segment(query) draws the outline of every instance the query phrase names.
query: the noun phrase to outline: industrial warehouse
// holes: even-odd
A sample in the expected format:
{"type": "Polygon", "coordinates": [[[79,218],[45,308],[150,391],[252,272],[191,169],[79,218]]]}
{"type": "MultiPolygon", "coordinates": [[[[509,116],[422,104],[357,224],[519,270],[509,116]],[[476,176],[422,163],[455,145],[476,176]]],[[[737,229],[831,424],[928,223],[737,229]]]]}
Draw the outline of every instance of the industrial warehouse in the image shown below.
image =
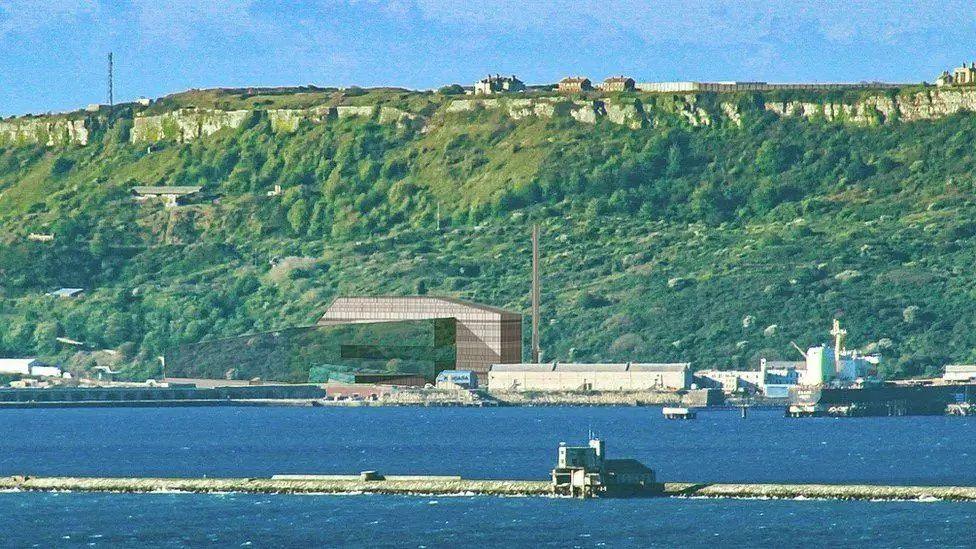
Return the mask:
{"type": "Polygon", "coordinates": [[[493,391],[635,391],[658,390],[670,391],[688,389],[692,384],[692,373],[689,363],[660,364],[650,363],[585,364],[581,363],[551,363],[547,364],[495,364],[488,373],[489,389],[493,391]]]}
{"type": "Polygon", "coordinates": [[[449,297],[408,296],[404,297],[341,297],[335,300],[315,325],[209,341],[179,347],[166,354],[165,361],[170,373],[191,378],[272,379],[294,382],[353,381],[367,373],[373,383],[393,383],[407,379],[404,374],[412,375],[414,385],[433,380],[443,370],[471,371],[486,381],[490,365],[497,363],[518,363],[521,359],[521,314],[449,297]]]}
{"type": "Polygon", "coordinates": [[[473,371],[483,378],[493,363],[516,363],[521,361],[522,314],[486,305],[443,296],[411,296],[406,297],[342,297],[335,300],[318,322],[318,326],[327,326],[398,321],[445,319],[453,322],[455,358],[454,369],[473,371]]]}

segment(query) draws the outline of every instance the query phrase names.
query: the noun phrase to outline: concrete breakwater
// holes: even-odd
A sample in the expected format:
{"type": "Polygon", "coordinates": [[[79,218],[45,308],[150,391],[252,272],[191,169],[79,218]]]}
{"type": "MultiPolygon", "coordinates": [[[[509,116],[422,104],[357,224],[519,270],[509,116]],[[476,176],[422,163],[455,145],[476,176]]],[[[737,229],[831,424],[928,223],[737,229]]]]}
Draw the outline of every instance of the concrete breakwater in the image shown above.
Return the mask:
{"type": "Polygon", "coordinates": [[[361,494],[450,495],[535,496],[543,496],[552,493],[549,481],[467,480],[456,477],[391,477],[385,480],[363,480],[358,476],[343,476],[329,475],[262,478],[138,478],[54,477],[0,477],[0,490],[141,493],[166,492],[211,493],[233,492],[250,493],[309,494],[361,494]]]}
{"type": "Polygon", "coordinates": [[[919,500],[976,501],[976,487],[950,486],[901,486],[879,485],[837,484],[716,484],[666,483],[664,493],[669,496],[679,497],[732,498],[805,499],[904,501],[919,500]]]}
{"type": "MultiPolygon", "coordinates": [[[[0,477],[0,490],[138,493],[177,492],[198,493],[222,493],[229,492],[271,494],[370,494],[455,496],[474,495],[497,496],[552,496],[553,490],[550,481],[508,480],[470,480],[457,477],[393,476],[380,480],[364,480],[358,476],[328,475],[298,475],[267,478],[106,478],[84,477],[0,477]]],[[[976,487],[946,486],[897,486],[818,484],[729,484],[663,483],[657,497],[809,499],[908,501],[915,500],[976,501],[976,487]]]]}

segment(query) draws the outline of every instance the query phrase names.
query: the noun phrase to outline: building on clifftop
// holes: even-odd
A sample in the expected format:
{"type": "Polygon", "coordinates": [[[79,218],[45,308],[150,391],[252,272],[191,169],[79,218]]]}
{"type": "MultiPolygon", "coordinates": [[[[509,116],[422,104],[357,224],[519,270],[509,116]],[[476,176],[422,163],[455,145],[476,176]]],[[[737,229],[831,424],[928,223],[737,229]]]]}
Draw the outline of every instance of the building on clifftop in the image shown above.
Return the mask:
{"type": "Polygon", "coordinates": [[[580,76],[574,77],[566,77],[559,81],[557,85],[557,90],[562,93],[576,93],[584,91],[588,91],[593,89],[590,79],[580,76]]]}
{"type": "Polygon", "coordinates": [[[936,86],[941,87],[968,85],[972,85],[976,84],[976,61],[968,65],[964,62],[961,67],[956,67],[952,72],[944,71],[936,80],[936,86]]]}
{"type": "Polygon", "coordinates": [[[606,79],[605,80],[600,87],[604,91],[610,92],[633,91],[635,88],[635,81],[633,78],[622,76],[613,76],[606,79]]]}
{"type": "Polygon", "coordinates": [[[524,91],[526,88],[525,84],[514,75],[508,76],[497,75],[489,75],[475,84],[474,91],[475,95],[489,95],[497,93],[511,93],[524,91]]]}

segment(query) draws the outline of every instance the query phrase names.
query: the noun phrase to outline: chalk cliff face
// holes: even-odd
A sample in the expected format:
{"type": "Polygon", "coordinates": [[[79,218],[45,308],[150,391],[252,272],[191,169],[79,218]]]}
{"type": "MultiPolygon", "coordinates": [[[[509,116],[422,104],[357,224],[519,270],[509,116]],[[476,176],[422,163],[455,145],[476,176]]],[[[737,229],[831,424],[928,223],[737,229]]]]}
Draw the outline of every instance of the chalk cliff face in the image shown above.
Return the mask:
{"type": "MultiPolygon", "coordinates": [[[[696,127],[723,123],[739,126],[745,113],[736,104],[728,100],[708,101],[696,94],[653,94],[636,98],[609,97],[598,99],[576,99],[564,96],[536,97],[503,96],[456,99],[445,104],[439,109],[440,116],[485,110],[499,112],[513,119],[569,117],[582,124],[594,124],[602,120],[632,129],[658,125],[666,115],[696,127]]],[[[427,116],[384,105],[324,106],[296,109],[269,109],[265,111],[186,108],[155,115],[135,115],[129,139],[135,143],[150,143],[162,141],[187,142],[209,135],[226,128],[238,129],[252,116],[267,116],[275,132],[295,132],[301,123],[319,124],[348,119],[372,120],[381,124],[423,125],[438,113],[427,116]]],[[[876,93],[851,102],[806,100],[781,101],[766,99],[760,108],[780,116],[792,116],[862,125],[878,125],[897,121],[908,122],[936,119],[964,111],[976,112],[976,89],[939,89],[931,88],[908,93],[876,93]]],[[[92,128],[92,118],[70,119],[64,116],[14,118],[0,121],[0,145],[35,145],[58,146],[87,144],[92,128]]]]}
{"type": "Polygon", "coordinates": [[[223,128],[238,128],[245,122],[252,111],[246,110],[182,109],[160,115],[148,116],[135,116],[133,123],[133,127],[130,133],[131,142],[156,142],[165,140],[169,141],[186,142],[215,133],[223,128]]]}
{"type": "Polygon", "coordinates": [[[644,112],[641,102],[637,100],[576,100],[558,97],[469,99],[455,100],[447,105],[444,112],[451,113],[471,112],[480,109],[500,111],[517,120],[532,116],[543,118],[552,118],[556,116],[568,116],[583,124],[593,124],[602,119],[606,119],[613,123],[637,129],[649,121],[644,112]]]}
{"type": "MultiPolygon", "coordinates": [[[[150,142],[167,141],[188,142],[217,132],[225,128],[238,129],[251,115],[260,115],[257,111],[243,110],[193,109],[183,109],[168,113],[150,116],[136,116],[130,138],[132,142],[150,142]]],[[[295,132],[302,122],[317,124],[337,120],[356,118],[374,120],[384,124],[405,124],[418,119],[417,115],[392,107],[367,105],[369,106],[320,106],[304,109],[270,109],[265,111],[275,132],[295,132]]]]}
{"type": "Polygon", "coordinates": [[[4,121],[0,121],[0,145],[33,145],[40,144],[49,146],[78,145],[87,145],[89,137],[88,121],[84,119],[71,120],[66,118],[39,117],[37,118],[17,118],[4,121]]]}
{"type": "Polygon", "coordinates": [[[904,95],[891,96],[885,95],[870,96],[856,103],[816,102],[791,101],[783,102],[765,102],[765,109],[782,116],[801,116],[809,119],[818,118],[846,121],[857,124],[877,124],[897,121],[908,122],[937,119],[963,111],[976,111],[976,90],[960,89],[931,89],[904,95]]]}

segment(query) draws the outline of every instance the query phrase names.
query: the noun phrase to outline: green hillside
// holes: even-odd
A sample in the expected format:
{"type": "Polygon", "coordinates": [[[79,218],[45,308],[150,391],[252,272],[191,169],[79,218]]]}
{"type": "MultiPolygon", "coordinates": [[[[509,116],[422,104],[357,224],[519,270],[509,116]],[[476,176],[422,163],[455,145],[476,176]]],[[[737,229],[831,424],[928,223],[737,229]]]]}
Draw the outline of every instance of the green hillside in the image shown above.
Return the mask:
{"type": "Polygon", "coordinates": [[[119,107],[99,120],[85,146],[7,145],[0,147],[0,357],[38,354],[66,360],[79,349],[56,341],[58,336],[117,351],[130,377],[156,375],[156,357],[172,346],[209,339],[309,324],[340,294],[449,294],[526,312],[529,294],[529,227],[536,221],[543,227],[543,345],[547,359],[660,361],[689,360],[698,368],[755,367],[758,357],[795,358],[791,340],[803,346],[825,341],[832,317],[842,317],[851,345],[882,353],[887,376],[933,374],[947,362],[976,361],[976,203],[974,199],[976,116],[965,112],[929,121],[862,124],[779,116],[762,109],[762,96],[733,97],[742,121],[721,117],[716,95],[692,98],[714,115],[708,124],[693,125],[675,105],[688,97],[643,97],[640,107],[653,122],[632,127],[601,118],[587,125],[565,115],[512,117],[491,108],[449,113],[451,95],[387,89],[359,92],[297,89],[275,92],[194,92],[160,100],[139,116],[190,108],[252,109],[244,124],[187,142],[132,143],[134,106],[119,107]],[[394,105],[424,118],[395,124],[360,116],[299,125],[293,133],[273,130],[267,109],[337,105],[394,105]],[[178,209],[133,201],[129,190],[136,185],[202,185],[202,193],[178,209]],[[62,286],[89,289],[82,299],[57,299],[44,294],[62,286]],[[53,243],[28,240],[29,233],[55,234],[53,243]]]}

